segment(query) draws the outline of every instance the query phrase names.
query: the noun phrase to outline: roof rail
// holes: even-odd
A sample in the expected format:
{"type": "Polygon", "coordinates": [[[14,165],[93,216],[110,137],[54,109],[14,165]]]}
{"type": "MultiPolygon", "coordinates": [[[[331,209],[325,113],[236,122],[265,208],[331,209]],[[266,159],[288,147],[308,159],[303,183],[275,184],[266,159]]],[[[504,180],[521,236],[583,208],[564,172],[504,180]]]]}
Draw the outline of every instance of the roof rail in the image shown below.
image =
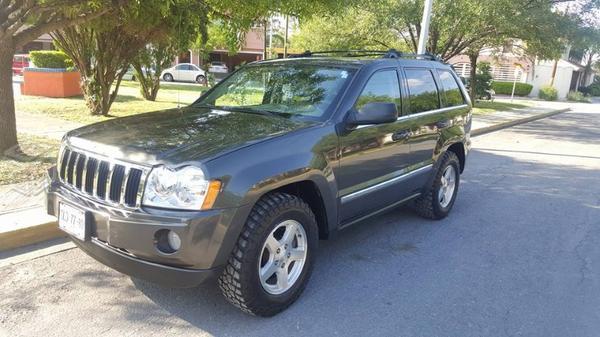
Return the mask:
{"type": "Polygon", "coordinates": [[[336,54],[340,54],[337,56],[348,57],[378,56],[384,58],[407,58],[422,59],[442,62],[440,57],[430,53],[419,54],[409,53],[403,53],[394,49],[390,49],[386,51],[376,50],[341,50],[313,51],[308,50],[300,54],[291,56],[291,58],[296,58],[318,56],[332,56],[336,54]]]}

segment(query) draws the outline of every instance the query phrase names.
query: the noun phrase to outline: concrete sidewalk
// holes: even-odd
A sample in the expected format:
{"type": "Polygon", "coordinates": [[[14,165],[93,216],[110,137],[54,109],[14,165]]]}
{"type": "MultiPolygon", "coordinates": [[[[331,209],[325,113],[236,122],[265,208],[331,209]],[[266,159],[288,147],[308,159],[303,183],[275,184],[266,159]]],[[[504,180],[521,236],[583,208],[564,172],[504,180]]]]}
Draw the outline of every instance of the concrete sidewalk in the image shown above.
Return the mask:
{"type": "MultiPolygon", "coordinates": [[[[0,186],[0,251],[41,242],[52,238],[64,236],[63,232],[58,229],[54,218],[47,215],[45,211],[44,202],[43,181],[7,186],[0,186]]],[[[542,106],[537,106],[473,116],[472,136],[475,136],[550,116],[568,110],[563,103],[558,109],[547,104],[542,106]]],[[[64,133],[79,126],[77,123],[68,122],[50,117],[17,112],[17,120],[19,131],[32,134],[60,139],[64,133]]]]}

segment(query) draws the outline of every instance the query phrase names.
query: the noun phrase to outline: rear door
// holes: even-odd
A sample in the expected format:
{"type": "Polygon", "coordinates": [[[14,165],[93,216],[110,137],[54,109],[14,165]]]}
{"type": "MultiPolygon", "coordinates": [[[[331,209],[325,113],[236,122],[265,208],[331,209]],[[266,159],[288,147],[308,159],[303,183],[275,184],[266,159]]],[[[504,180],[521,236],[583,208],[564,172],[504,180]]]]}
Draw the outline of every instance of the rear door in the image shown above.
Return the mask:
{"type": "MultiPolygon", "coordinates": [[[[363,215],[379,209],[402,199],[409,192],[401,188],[401,181],[407,167],[407,160],[409,156],[408,133],[406,122],[397,121],[392,123],[362,126],[348,132],[340,137],[341,155],[340,165],[336,173],[336,178],[340,195],[340,219],[342,223],[347,223],[363,215]]],[[[372,102],[395,102],[400,112],[402,107],[398,73],[397,68],[386,68],[373,72],[364,85],[360,94],[355,103],[355,109],[359,109],[367,103],[372,102]]]]}
{"type": "MultiPolygon", "coordinates": [[[[405,83],[408,94],[408,111],[402,118],[410,124],[411,136],[409,141],[410,147],[410,164],[415,168],[431,167],[437,154],[434,152],[439,148],[438,144],[442,141],[442,133],[452,128],[454,116],[461,113],[456,111],[464,106],[464,100],[455,78],[450,72],[444,69],[442,77],[438,76],[438,72],[435,68],[421,67],[412,67],[402,69],[406,79],[405,83]],[[450,89],[448,93],[444,92],[443,81],[450,89]]],[[[422,186],[428,177],[421,175],[412,183],[422,186]]]]}

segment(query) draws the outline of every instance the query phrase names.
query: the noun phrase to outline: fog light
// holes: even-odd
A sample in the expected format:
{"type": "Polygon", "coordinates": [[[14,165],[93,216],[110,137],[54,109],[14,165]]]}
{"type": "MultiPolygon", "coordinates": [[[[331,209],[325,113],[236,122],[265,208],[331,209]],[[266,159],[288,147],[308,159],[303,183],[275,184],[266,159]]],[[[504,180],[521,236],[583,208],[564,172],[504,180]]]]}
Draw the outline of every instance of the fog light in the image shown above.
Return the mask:
{"type": "Polygon", "coordinates": [[[167,236],[169,246],[175,251],[179,250],[181,247],[181,240],[179,236],[173,231],[169,230],[167,236]]]}
{"type": "Polygon", "coordinates": [[[166,229],[160,229],[155,234],[155,244],[157,249],[161,252],[165,254],[173,254],[181,248],[181,239],[178,234],[173,231],[166,229]]]}

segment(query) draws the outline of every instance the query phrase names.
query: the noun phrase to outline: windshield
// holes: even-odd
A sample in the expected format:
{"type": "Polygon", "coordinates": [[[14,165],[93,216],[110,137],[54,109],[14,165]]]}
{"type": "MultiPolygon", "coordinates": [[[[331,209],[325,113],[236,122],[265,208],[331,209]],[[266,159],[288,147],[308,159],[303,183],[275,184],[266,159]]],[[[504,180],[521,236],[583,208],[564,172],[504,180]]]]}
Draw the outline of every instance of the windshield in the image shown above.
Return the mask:
{"type": "Polygon", "coordinates": [[[353,70],[319,65],[297,65],[289,64],[267,64],[246,66],[218,84],[215,89],[193,105],[199,105],[251,112],[319,118],[323,117],[345,84],[353,70]]]}

